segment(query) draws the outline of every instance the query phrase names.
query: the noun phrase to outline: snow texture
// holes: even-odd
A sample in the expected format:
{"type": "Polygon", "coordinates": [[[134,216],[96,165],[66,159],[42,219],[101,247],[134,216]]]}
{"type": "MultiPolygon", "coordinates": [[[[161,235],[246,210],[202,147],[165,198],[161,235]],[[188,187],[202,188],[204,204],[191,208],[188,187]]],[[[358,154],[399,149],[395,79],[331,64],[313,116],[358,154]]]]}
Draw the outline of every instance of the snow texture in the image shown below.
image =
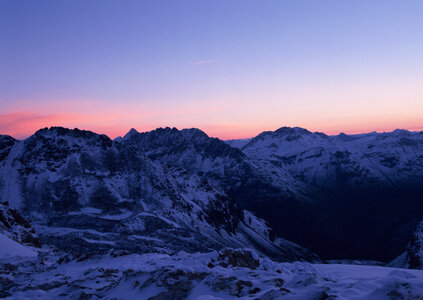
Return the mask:
{"type": "Polygon", "coordinates": [[[32,257],[37,255],[37,253],[27,247],[24,246],[9,238],[3,234],[0,233],[0,258],[6,258],[10,257],[19,256],[25,257],[28,256],[32,257]]]}

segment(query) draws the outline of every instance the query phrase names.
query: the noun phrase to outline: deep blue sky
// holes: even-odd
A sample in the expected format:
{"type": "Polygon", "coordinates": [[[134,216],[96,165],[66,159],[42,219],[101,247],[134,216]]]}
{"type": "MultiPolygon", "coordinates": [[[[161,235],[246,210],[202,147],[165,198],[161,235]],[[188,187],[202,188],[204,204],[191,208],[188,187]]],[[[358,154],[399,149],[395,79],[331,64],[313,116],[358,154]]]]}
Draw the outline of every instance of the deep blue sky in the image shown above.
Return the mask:
{"type": "Polygon", "coordinates": [[[423,1],[339,1],[159,1],[14,1],[2,0],[0,4],[0,94],[0,132],[24,136],[44,125],[61,125],[91,129],[117,136],[133,126],[141,130],[159,126],[200,127],[212,135],[224,137],[244,137],[285,125],[300,126],[329,133],[389,130],[399,127],[414,129],[423,128],[423,58],[423,1]]]}

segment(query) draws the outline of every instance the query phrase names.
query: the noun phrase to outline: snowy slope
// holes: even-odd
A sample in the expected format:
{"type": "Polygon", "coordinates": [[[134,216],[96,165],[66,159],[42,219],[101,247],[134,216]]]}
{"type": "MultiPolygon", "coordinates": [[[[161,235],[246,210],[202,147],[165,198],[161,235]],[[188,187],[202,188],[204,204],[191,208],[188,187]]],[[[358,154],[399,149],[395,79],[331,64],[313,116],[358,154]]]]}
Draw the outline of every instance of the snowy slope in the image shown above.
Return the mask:
{"type": "MultiPolygon", "coordinates": [[[[161,254],[126,255],[117,257],[107,256],[99,258],[58,264],[50,260],[48,267],[41,265],[35,273],[33,265],[10,265],[9,268],[15,268],[14,284],[3,289],[3,295],[21,299],[34,299],[40,297],[44,299],[73,298],[138,299],[197,299],[372,299],[421,299],[423,292],[423,271],[370,266],[338,265],[324,265],[304,263],[277,263],[268,259],[262,259],[249,250],[234,250],[227,249],[219,252],[189,254],[181,252],[172,256],[161,254]],[[25,273],[32,273],[32,277],[24,276],[25,273]]],[[[7,283],[10,277],[2,282],[7,283]]]]}
{"type": "Polygon", "coordinates": [[[246,138],[248,139],[236,139],[226,140],[224,141],[230,145],[230,146],[241,149],[243,147],[252,139],[250,138],[246,138]]]}
{"type": "Polygon", "coordinates": [[[28,256],[33,257],[37,255],[37,253],[31,249],[20,244],[4,235],[0,233],[0,259],[5,258],[13,257],[15,256],[19,256],[23,257],[28,256]]]}

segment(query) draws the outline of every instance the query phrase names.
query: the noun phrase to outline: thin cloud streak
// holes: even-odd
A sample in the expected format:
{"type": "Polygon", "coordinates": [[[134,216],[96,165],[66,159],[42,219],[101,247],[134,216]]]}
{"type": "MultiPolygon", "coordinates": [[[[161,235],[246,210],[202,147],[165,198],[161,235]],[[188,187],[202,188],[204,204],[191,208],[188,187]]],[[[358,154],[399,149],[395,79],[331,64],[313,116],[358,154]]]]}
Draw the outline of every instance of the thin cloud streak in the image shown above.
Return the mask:
{"type": "Polygon", "coordinates": [[[199,60],[201,61],[196,61],[191,63],[191,64],[196,65],[211,64],[216,62],[216,60],[199,60]]]}

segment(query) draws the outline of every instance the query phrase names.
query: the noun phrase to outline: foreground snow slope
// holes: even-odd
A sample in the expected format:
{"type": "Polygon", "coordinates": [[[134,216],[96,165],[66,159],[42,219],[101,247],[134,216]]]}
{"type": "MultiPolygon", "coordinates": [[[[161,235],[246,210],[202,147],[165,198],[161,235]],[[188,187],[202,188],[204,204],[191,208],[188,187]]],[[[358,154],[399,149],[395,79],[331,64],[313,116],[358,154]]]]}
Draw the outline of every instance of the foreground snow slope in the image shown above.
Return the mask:
{"type": "Polygon", "coordinates": [[[260,258],[249,250],[233,250],[228,249],[218,252],[188,254],[183,251],[173,256],[161,254],[149,254],[114,257],[108,255],[92,259],[59,264],[50,258],[44,258],[44,262],[31,260],[19,265],[9,262],[7,269],[2,268],[1,280],[3,296],[11,295],[10,299],[100,299],[187,299],[191,300],[218,299],[378,299],[421,299],[423,295],[423,271],[369,266],[311,264],[307,263],[277,263],[267,259],[260,258]]]}
{"type": "Polygon", "coordinates": [[[37,254],[36,252],[25,246],[20,244],[17,242],[0,233],[0,258],[4,258],[18,256],[23,256],[21,257],[30,256],[36,256],[37,254]]]}

